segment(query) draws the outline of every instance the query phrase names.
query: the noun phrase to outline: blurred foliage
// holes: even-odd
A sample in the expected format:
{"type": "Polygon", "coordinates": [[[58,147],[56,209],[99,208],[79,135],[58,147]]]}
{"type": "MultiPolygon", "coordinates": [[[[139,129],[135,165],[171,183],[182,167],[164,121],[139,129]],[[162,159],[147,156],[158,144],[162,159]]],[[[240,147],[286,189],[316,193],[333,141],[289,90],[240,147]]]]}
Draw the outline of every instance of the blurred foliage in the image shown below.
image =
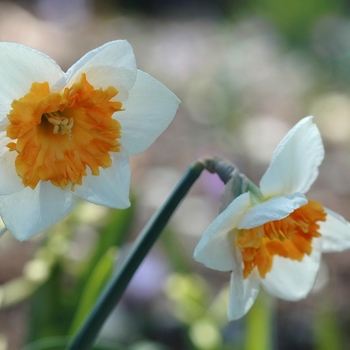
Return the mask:
{"type": "MultiPolygon", "coordinates": [[[[112,272],[117,248],[123,243],[130,231],[133,220],[135,205],[124,211],[110,210],[103,227],[98,234],[94,248],[85,260],[77,262],[81,266],[72,266],[77,263],[68,260],[65,250],[55,257],[51,272],[46,282],[42,284],[34,294],[31,300],[30,327],[28,338],[30,343],[40,339],[67,335],[76,332],[96,301],[103,287],[108,280],[112,272]]],[[[69,240],[74,239],[74,234],[70,233],[76,224],[73,217],[69,220],[56,226],[46,242],[48,246],[52,240],[57,241],[57,237],[61,237],[61,240],[65,239],[65,244],[70,245],[69,240]]]]}
{"type": "Polygon", "coordinates": [[[274,348],[273,339],[274,321],[272,317],[274,307],[272,298],[263,291],[261,291],[258,296],[251,309],[248,313],[246,318],[247,326],[244,349],[247,350],[269,350],[274,348]],[[259,333],[259,337],[255,336],[259,333]]]}
{"type": "Polygon", "coordinates": [[[100,10],[105,8],[112,9],[119,13],[140,14],[148,16],[162,16],[184,18],[201,18],[210,17],[213,19],[236,19],[248,15],[256,15],[266,20],[277,27],[278,31],[286,38],[295,43],[305,43],[309,38],[317,21],[324,16],[338,15],[343,16],[350,11],[349,3],[344,0],[316,0],[300,1],[288,0],[284,1],[274,0],[250,0],[246,1],[238,0],[181,0],[177,1],[173,0],[121,0],[117,1],[109,0],[95,2],[95,7],[100,10]]]}
{"type": "Polygon", "coordinates": [[[322,293],[324,294],[320,297],[319,306],[315,313],[314,324],[315,346],[315,350],[325,350],[329,349],[336,350],[341,350],[346,348],[344,338],[345,333],[335,310],[334,304],[329,297],[330,293],[322,293]]]}
{"type": "MultiPolygon", "coordinates": [[[[69,259],[67,248],[75,238],[73,232],[79,218],[74,216],[55,226],[47,237],[33,261],[37,260],[39,256],[50,263],[46,279],[42,279],[30,300],[31,306],[29,325],[28,344],[24,350],[63,350],[69,340],[69,336],[73,335],[79,328],[96,301],[102,289],[112,273],[117,250],[130,234],[134,216],[135,204],[130,209],[123,211],[109,211],[109,215],[104,219],[105,223],[99,230],[94,247],[82,261],[76,262],[69,259]]],[[[161,240],[162,246],[166,253],[173,271],[169,276],[165,284],[165,293],[172,302],[173,308],[171,312],[178,322],[182,334],[180,344],[187,350],[227,350],[232,348],[232,342],[225,344],[223,330],[226,326],[227,290],[225,289],[216,298],[212,299],[211,287],[209,283],[191,271],[191,264],[182,249],[181,244],[171,229],[167,229],[164,233],[161,240]]],[[[103,345],[103,339],[96,345],[95,350],[168,350],[173,348],[147,338],[154,332],[145,324],[144,333],[137,336],[142,338],[138,342],[131,336],[132,346],[123,340],[124,345],[110,344],[103,345]]]]}
{"type": "Polygon", "coordinates": [[[337,14],[344,14],[347,6],[346,2],[342,0],[307,0],[309,1],[293,0],[282,1],[276,0],[251,0],[251,9],[258,15],[266,19],[277,26],[279,31],[288,39],[295,42],[303,42],[309,38],[316,23],[322,16],[329,16],[337,14]]]}
{"type": "Polygon", "coordinates": [[[193,273],[181,274],[175,273],[170,276],[166,282],[165,287],[165,291],[169,299],[173,301],[173,307],[172,312],[187,328],[189,343],[185,349],[208,350],[213,350],[238,349],[243,348],[239,344],[239,337],[229,342],[225,342],[223,330],[227,323],[227,304],[228,292],[226,288],[221,291],[217,297],[212,300],[211,287],[207,282],[199,276],[193,273]]]}
{"type": "MultiPolygon", "coordinates": [[[[334,89],[344,90],[349,95],[350,77],[349,4],[344,0],[247,0],[181,0],[131,0],[93,1],[96,10],[109,18],[113,16],[138,15],[132,22],[122,17],[121,25],[113,27],[107,37],[118,37],[126,28],[143,42],[141,48],[149,47],[149,59],[156,65],[166,61],[185,63],[186,56],[191,63],[187,81],[182,77],[180,92],[186,116],[193,119],[196,133],[204,125],[215,132],[223,149],[238,153],[244,150],[241,122],[249,120],[252,115],[262,113],[273,115],[289,109],[290,105],[307,104],[317,93],[334,89]],[[180,18],[212,19],[218,23],[214,30],[208,20],[208,32],[201,26],[198,31],[203,33],[205,49],[201,46],[201,38],[185,31],[189,28],[175,22],[180,18]],[[166,35],[166,25],[158,32],[146,21],[142,23],[142,17],[161,16],[174,18],[170,40],[166,35]],[[315,40],[316,29],[322,19],[331,20],[318,34],[322,41],[315,40]],[[137,32],[142,30],[163,41],[146,42],[146,37],[137,32]],[[290,94],[279,100],[278,93],[287,86],[292,86],[290,94]],[[282,106],[277,110],[266,108],[266,101],[272,95],[272,101],[267,102],[282,106]],[[305,87],[293,90],[293,84],[299,85],[298,76],[302,76],[305,87]],[[205,57],[205,61],[196,60],[196,55],[205,57]],[[265,24],[250,25],[256,20],[265,24]],[[168,42],[172,49],[165,53],[168,42]]],[[[120,342],[126,345],[107,345],[95,349],[148,350],[182,349],[189,350],[243,350],[259,348],[270,329],[270,316],[264,308],[268,304],[260,298],[245,320],[227,323],[228,288],[208,273],[203,279],[194,271],[192,261],[175,231],[167,227],[160,241],[165,258],[162,264],[170,266],[164,287],[164,295],[157,295],[154,300],[127,300],[118,309],[120,319],[115,319],[115,334],[120,329],[124,333],[120,342]],[[166,310],[159,311],[164,305],[166,310]]],[[[67,253],[74,242],[80,219],[73,215],[53,228],[32,259],[26,264],[23,275],[3,285],[0,290],[2,307],[12,306],[31,296],[28,344],[25,350],[63,349],[68,335],[74,333],[87,315],[113,270],[113,264],[120,249],[130,238],[135,217],[136,200],[128,210],[112,211],[98,223],[91,224],[98,233],[89,253],[81,259],[74,259],[67,253]]],[[[347,329],[335,306],[326,298],[315,303],[314,334],[307,335],[313,342],[313,350],[346,349],[347,329]]],[[[298,335],[293,327],[285,327],[282,320],[272,319],[276,332],[298,335]]],[[[176,74],[176,66],[165,67],[170,73],[170,81],[176,74]]],[[[288,349],[282,338],[278,348],[288,349]]],[[[29,9],[28,1],[19,1],[29,9]]],[[[222,280],[227,281],[230,275],[226,274],[222,280]]],[[[310,349],[304,343],[299,348],[310,349]]],[[[102,27],[100,21],[96,27],[102,27]]]]}
{"type": "Polygon", "coordinates": [[[107,8],[115,11],[127,13],[147,15],[148,16],[173,16],[175,15],[181,18],[203,18],[203,16],[216,18],[225,17],[231,8],[241,4],[241,1],[223,0],[117,0],[119,1],[111,0],[107,0],[101,1],[95,0],[95,7],[100,11],[107,8]]]}
{"type": "Polygon", "coordinates": [[[115,257],[116,249],[113,247],[111,247],[103,254],[93,270],[91,271],[91,275],[88,277],[81,295],[77,310],[70,329],[69,335],[74,336],[82,325],[84,321],[92,309],[101,292],[113,273],[113,269],[115,257]]]}

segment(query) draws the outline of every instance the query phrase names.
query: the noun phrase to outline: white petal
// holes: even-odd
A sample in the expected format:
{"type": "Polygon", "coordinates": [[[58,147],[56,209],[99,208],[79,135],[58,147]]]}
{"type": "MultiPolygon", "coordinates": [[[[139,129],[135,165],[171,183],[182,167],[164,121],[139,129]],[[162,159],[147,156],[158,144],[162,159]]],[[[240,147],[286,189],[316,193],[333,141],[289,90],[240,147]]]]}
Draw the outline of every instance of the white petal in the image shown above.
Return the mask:
{"type": "Polygon", "coordinates": [[[141,153],[154,142],[157,137],[165,130],[172,120],[180,102],[176,96],[161,83],[147,74],[138,70],[137,77],[134,87],[129,92],[129,98],[123,105],[124,111],[119,112],[114,115],[117,120],[121,123],[121,131],[122,135],[121,142],[130,155],[141,153]]]}
{"type": "Polygon", "coordinates": [[[113,86],[117,88],[119,92],[117,96],[117,100],[122,101],[127,97],[127,91],[134,85],[136,77],[136,63],[134,54],[131,46],[126,40],[120,40],[116,41],[110,42],[87,53],[79,60],[67,71],[66,76],[67,86],[69,86],[79,79],[82,73],[86,73],[87,79],[95,88],[106,88],[109,86],[113,86]]]}
{"type": "Polygon", "coordinates": [[[124,153],[115,153],[112,158],[113,162],[111,166],[105,169],[100,169],[100,174],[96,176],[92,175],[90,169],[87,168],[88,175],[83,178],[83,182],[82,186],[76,185],[73,194],[95,204],[102,205],[115,208],[124,209],[130,206],[129,194],[130,188],[130,176],[131,178],[130,170],[129,159],[124,153]]]}
{"type": "Polygon", "coordinates": [[[18,175],[16,171],[15,164],[15,159],[18,154],[15,152],[6,151],[0,158],[0,196],[11,194],[18,191],[23,190],[24,186],[21,179],[18,175]]]}
{"type": "Polygon", "coordinates": [[[21,179],[17,174],[15,167],[15,159],[18,153],[14,152],[10,152],[6,145],[10,140],[6,136],[6,131],[0,131],[0,170],[1,168],[0,175],[0,196],[10,194],[14,192],[18,191],[24,188],[21,179]]]}
{"type": "Polygon", "coordinates": [[[59,187],[54,186],[49,182],[40,182],[34,190],[28,187],[18,192],[5,196],[0,196],[0,213],[5,225],[15,238],[21,241],[26,240],[44,230],[52,226],[61,220],[71,212],[74,207],[76,200],[74,196],[68,191],[61,190],[59,187]]]}
{"type": "Polygon", "coordinates": [[[4,154],[9,152],[9,149],[6,145],[11,141],[6,135],[6,128],[2,128],[4,129],[3,131],[1,127],[0,130],[0,157],[4,154]]]}
{"type": "Polygon", "coordinates": [[[243,278],[242,269],[238,268],[231,273],[230,288],[229,306],[228,311],[228,316],[229,320],[236,320],[244,316],[249,310],[252,306],[259,292],[259,278],[254,270],[246,279],[243,278]]]}
{"type": "Polygon", "coordinates": [[[262,286],[267,292],[281,299],[292,301],[296,301],[306,297],[313,287],[316,279],[320,264],[321,254],[321,238],[314,238],[312,242],[313,249],[310,255],[311,256],[305,255],[302,261],[298,261],[278,256],[274,256],[272,269],[267,273],[265,278],[260,280],[262,286]]]}
{"type": "Polygon", "coordinates": [[[320,232],[322,235],[321,239],[322,243],[322,252],[328,252],[343,251],[350,248],[350,223],[343,218],[343,217],[329,209],[324,208],[327,213],[326,222],[319,222],[320,228],[320,232]]]}
{"type": "Polygon", "coordinates": [[[233,201],[213,222],[203,235],[194,252],[194,259],[202,263],[209,268],[221,271],[230,271],[237,267],[237,263],[234,255],[233,248],[234,244],[228,233],[236,228],[238,220],[247,209],[250,204],[250,198],[248,193],[244,193],[233,201]]]}
{"type": "Polygon", "coordinates": [[[11,104],[14,99],[18,99],[28,93],[33,82],[49,82],[50,86],[56,83],[64,74],[61,69],[54,60],[44,54],[26,46],[14,43],[0,42],[0,74],[1,78],[0,91],[0,123],[3,123],[7,115],[11,108],[11,104]]]}
{"type": "Polygon", "coordinates": [[[260,204],[257,204],[248,209],[246,213],[242,217],[238,224],[238,229],[248,229],[256,227],[268,222],[282,219],[286,217],[295,210],[308,203],[308,199],[301,193],[294,193],[293,195],[289,195],[283,196],[273,197],[267,201],[260,204]]]}
{"type": "Polygon", "coordinates": [[[291,129],[280,143],[277,148],[273,156],[269,167],[260,182],[260,188],[265,197],[297,192],[306,193],[310,187],[318,176],[318,168],[324,157],[324,149],[321,137],[318,129],[312,121],[312,117],[305,117],[291,129]]]}

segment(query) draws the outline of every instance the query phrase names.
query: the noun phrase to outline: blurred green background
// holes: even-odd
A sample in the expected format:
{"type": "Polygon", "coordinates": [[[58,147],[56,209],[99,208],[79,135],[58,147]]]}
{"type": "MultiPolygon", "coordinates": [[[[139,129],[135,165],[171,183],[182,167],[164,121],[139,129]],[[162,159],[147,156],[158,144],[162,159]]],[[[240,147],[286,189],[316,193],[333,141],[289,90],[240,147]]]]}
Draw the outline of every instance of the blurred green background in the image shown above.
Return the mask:
{"type": "MultiPolygon", "coordinates": [[[[224,156],[236,163],[247,176],[257,183],[267,167],[274,149],[290,127],[303,117],[312,114],[322,134],[326,149],[326,157],[320,169],[320,174],[308,197],[319,201],[350,220],[350,4],[344,0],[235,0],[62,0],[0,1],[0,40],[23,43],[48,54],[65,70],[86,52],[110,40],[127,39],[133,46],[139,68],[151,74],[176,93],[182,102],[174,121],[160,138],[144,153],[132,159],[132,184],[133,206],[125,211],[111,210],[81,202],[67,219],[29,241],[20,243],[7,234],[0,241],[0,350],[18,350],[61,349],[67,337],[75,332],[106,281],[138,233],[191,162],[207,154],[224,156]]],[[[250,349],[252,339],[259,340],[261,329],[247,327],[254,319],[254,312],[237,322],[227,322],[226,310],[228,274],[206,269],[192,260],[193,251],[202,234],[217,214],[218,202],[223,186],[215,175],[203,174],[134,278],[122,301],[111,315],[100,335],[99,349],[162,350],[199,350],[250,349]]],[[[273,329],[274,349],[293,350],[350,349],[350,252],[325,255],[315,288],[308,298],[298,303],[273,301],[273,329]]]]}

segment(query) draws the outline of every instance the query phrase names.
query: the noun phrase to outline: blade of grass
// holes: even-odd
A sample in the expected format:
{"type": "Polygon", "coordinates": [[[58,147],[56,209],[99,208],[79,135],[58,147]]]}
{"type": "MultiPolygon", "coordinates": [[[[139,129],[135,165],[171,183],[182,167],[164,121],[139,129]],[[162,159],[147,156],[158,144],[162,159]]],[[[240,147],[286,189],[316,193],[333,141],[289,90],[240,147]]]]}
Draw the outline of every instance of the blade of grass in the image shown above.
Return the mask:
{"type": "Polygon", "coordinates": [[[248,313],[246,317],[246,335],[245,350],[269,350],[273,349],[273,339],[272,316],[272,312],[273,302],[272,298],[262,291],[261,290],[254,304],[251,309],[248,313]]]}
{"type": "Polygon", "coordinates": [[[111,277],[113,270],[114,261],[116,253],[116,248],[111,247],[107,251],[100,259],[93,270],[86,284],[81,297],[77,310],[73,319],[69,333],[72,337],[76,333],[91,310],[99,295],[101,291],[106,284],[109,278],[111,277]]]}

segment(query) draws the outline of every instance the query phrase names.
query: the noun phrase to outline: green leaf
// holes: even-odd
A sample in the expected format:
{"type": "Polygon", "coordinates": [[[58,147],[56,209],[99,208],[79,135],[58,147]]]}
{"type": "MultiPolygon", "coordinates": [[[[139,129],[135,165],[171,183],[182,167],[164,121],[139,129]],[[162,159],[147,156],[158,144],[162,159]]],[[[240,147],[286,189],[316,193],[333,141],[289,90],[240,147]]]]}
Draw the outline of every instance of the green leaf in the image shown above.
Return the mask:
{"type": "Polygon", "coordinates": [[[93,270],[86,284],[84,289],[75,315],[73,320],[69,334],[74,335],[78,330],[91,310],[100,293],[110,277],[112,275],[114,262],[116,251],[116,247],[110,247],[107,251],[101,258],[93,270]]]}
{"type": "Polygon", "coordinates": [[[160,240],[163,247],[165,251],[167,258],[171,265],[174,271],[178,273],[188,273],[191,269],[191,263],[188,258],[188,256],[185,251],[179,240],[177,235],[169,228],[166,228],[160,240]]]}
{"type": "MultiPolygon", "coordinates": [[[[22,350],[65,350],[71,338],[64,336],[58,337],[50,337],[38,340],[29,344],[25,346],[22,350]]],[[[110,345],[99,344],[93,346],[90,350],[126,350],[125,346],[121,346],[116,344],[110,345]]]]}
{"type": "Polygon", "coordinates": [[[267,293],[260,291],[260,292],[254,304],[251,309],[246,316],[246,328],[247,326],[246,335],[245,350],[269,350],[274,348],[273,340],[272,335],[272,315],[273,301],[267,293]]]}
{"type": "Polygon", "coordinates": [[[321,298],[321,306],[319,304],[316,312],[314,325],[315,347],[313,347],[317,350],[326,350],[330,349],[335,350],[340,350],[346,348],[344,339],[345,340],[344,333],[334,307],[331,300],[329,300],[328,296],[324,296],[326,297],[321,298]]]}
{"type": "MultiPolygon", "coordinates": [[[[135,212],[135,200],[131,199],[132,205],[128,208],[124,210],[112,210],[108,218],[106,223],[99,233],[99,239],[97,243],[96,247],[85,267],[81,275],[80,280],[80,287],[84,287],[87,280],[91,274],[97,263],[110,247],[122,245],[130,232],[131,225],[133,221],[135,212]]],[[[81,288],[77,287],[77,292],[80,293],[80,289],[81,288]]]]}
{"type": "Polygon", "coordinates": [[[63,272],[62,267],[59,263],[55,263],[52,267],[49,278],[46,283],[39,287],[31,300],[31,308],[29,324],[28,339],[29,341],[33,341],[42,338],[65,335],[67,331],[67,320],[71,320],[71,309],[67,308],[66,297],[62,287],[62,283],[63,272]]]}

